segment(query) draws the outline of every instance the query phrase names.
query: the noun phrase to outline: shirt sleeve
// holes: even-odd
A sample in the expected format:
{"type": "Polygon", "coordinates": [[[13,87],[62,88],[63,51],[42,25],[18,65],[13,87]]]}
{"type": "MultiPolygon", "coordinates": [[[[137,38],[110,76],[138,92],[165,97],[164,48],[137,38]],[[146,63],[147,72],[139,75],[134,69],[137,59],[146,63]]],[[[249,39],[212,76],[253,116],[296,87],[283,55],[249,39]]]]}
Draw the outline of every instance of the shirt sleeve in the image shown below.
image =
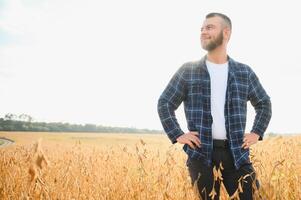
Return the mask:
{"type": "Polygon", "coordinates": [[[270,98],[262,86],[258,78],[252,69],[250,67],[250,72],[248,81],[249,81],[248,99],[251,103],[255,110],[256,114],[255,118],[251,132],[253,132],[259,135],[259,140],[263,140],[264,133],[267,128],[271,118],[272,114],[272,110],[270,98]]]}
{"type": "Polygon", "coordinates": [[[162,94],[160,95],[157,106],[157,109],[161,123],[163,127],[169,138],[173,144],[177,142],[176,139],[184,133],[181,129],[179,125],[175,115],[175,111],[184,100],[187,92],[186,83],[183,77],[185,70],[184,65],[182,65],[173,76],[165,88],[162,94]]]}

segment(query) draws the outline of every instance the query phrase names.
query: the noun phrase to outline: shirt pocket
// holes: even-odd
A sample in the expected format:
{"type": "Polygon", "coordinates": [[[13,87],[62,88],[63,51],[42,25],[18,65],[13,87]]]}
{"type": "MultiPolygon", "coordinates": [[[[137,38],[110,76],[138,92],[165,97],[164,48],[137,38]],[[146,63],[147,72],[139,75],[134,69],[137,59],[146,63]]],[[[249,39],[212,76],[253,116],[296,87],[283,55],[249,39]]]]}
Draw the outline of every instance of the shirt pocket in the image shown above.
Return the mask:
{"type": "Polygon", "coordinates": [[[192,95],[201,94],[202,92],[202,85],[201,81],[191,81],[193,82],[189,82],[188,85],[188,95],[192,95]]]}
{"type": "Polygon", "coordinates": [[[232,97],[233,97],[239,100],[243,101],[247,101],[248,93],[248,85],[244,82],[235,82],[231,84],[232,97]]]}
{"type": "Polygon", "coordinates": [[[201,109],[203,92],[203,87],[201,81],[196,81],[188,83],[187,89],[188,88],[187,98],[186,107],[187,105],[186,109],[191,112],[195,112],[195,110],[201,109]]]}
{"type": "Polygon", "coordinates": [[[243,83],[238,83],[240,84],[233,84],[231,85],[232,95],[231,101],[234,103],[234,106],[239,106],[246,107],[248,99],[247,100],[248,92],[248,87],[247,85],[243,83]]]}

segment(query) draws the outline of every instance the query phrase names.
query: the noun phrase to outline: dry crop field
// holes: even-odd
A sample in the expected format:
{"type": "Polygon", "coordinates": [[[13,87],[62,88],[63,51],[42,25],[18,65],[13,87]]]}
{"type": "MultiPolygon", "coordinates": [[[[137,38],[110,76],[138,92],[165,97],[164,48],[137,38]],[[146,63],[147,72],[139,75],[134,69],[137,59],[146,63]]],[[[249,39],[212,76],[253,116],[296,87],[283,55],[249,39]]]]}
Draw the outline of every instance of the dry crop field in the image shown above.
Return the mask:
{"type": "MultiPolygon", "coordinates": [[[[172,145],[166,135],[154,134],[103,134],[81,133],[32,133],[10,132],[0,132],[0,137],[5,137],[14,140],[14,144],[0,148],[0,199],[89,199],[102,200],[135,199],[139,200],[150,199],[190,200],[197,199],[194,188],[190,184],[190,178],[185,163],[187,158],[180,144],[172,145]]],[[[257,172],[261,186],[260,190],[256,191],[256,200],[259,194],[265,199],[293,200],[301,198],[301,135],[297,136],[289,136],[265,137],[264,140],[251,147],[251,159],[257,172]]],[[[222,186],[221,199],[229,199],[222,186]]]]}

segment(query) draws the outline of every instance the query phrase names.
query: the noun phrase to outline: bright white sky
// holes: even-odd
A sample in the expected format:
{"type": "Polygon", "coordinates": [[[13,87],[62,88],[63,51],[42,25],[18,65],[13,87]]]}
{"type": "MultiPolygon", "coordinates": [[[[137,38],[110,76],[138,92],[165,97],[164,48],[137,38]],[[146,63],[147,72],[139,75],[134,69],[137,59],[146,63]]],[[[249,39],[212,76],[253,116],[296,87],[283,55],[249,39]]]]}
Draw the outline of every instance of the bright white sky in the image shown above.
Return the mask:
{"type": "MultiPolygon", "coordinates": [[[[300,74],[301,68],[298,62],[301,30],[298,21],[301,17],[298,1],[231,1],[227,0],[215,1],[209,0],[205,1],[195,0],[186,1],[172,0],[154,0],[150,1],[132,0],[113,0],[107,1],[89,0],[0,0],[0,117],[8,113],[20,114],[25,113],[33,116],[36,121],[56,121],[76,123],[92,123],[104,125],[156,129],[162,129],[157,112],[157,100],[173,74],[184,62],[200,59],[205,53],[200,46],[199,38],[201,25],[206,14],[213,11],[226,13],[232,20],[233,31],[229,46],[229,55],[236,60],[250,65],[256,73],[272,100],[273,113],[268,132],[301,132],[300,113],[301,95],[299,91],[301,84],[300,74]]],[[[176,112],[183,131],[187,130],[182,105],[176,112]]],[[[255,112],[249,103],[247,131],[251,129],[255,112]]]]}

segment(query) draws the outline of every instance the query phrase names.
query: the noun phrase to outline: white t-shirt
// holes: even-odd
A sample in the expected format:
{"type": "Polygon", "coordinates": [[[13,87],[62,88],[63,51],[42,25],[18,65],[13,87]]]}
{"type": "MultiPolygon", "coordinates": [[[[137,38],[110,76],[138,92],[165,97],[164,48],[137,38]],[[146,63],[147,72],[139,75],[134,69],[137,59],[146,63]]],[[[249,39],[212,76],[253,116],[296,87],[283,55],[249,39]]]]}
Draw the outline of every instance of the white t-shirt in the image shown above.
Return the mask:
{"type": "Polygon", "coordinates": [[[212,135],[213,139],[227,139],[226,134],[225,119],[224,110],[226,95],[227,84],[228,74],[228,62],[227,62],[223,64],[216,64],[206,60],[206,63],[208,71],[210,75],[211,93],[211,114],[213,118],[212,131],[212,135]]]}

